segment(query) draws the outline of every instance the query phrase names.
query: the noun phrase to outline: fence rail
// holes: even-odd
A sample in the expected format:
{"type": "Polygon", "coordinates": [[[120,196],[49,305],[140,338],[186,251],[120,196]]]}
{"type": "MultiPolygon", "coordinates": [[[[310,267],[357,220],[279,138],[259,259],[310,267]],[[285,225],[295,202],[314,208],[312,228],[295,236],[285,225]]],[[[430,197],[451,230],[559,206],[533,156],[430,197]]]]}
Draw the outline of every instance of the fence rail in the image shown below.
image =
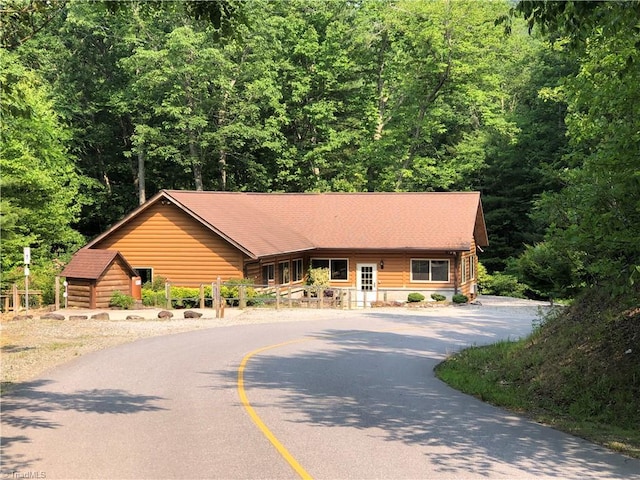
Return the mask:
{"type": "Polygon", "coordinates": [[[42,297],[44,293],[40,290],[30,290],[18,289],[17,285],[13,284],[10,291],[4,291],[0,292],[0,302],[2,306],[2,311],[6,313],[11,312],[18,313],[19,311],[26,310],[31,307],[38,307],[42,305],[43,301],[42,297]]]}
{"type": "Polygon", "coordinates": [[[156,298],[148,297],[148,301],[153,301],[154,306],[159,306],[167,308],[216,308],[216,317],[221,316],[225,307],[237,307],[241,309],[251,306],[269,306],[277,309],[298,307],[307,308],[331,308],[346,309],[357,308],[378,300],[376,292],[370,292],[365,303],[357,297],[355,288],[321,287],[302,285],[265,285],[231,282],[222,282],[218,279],[214,282],[201,284],[197,287],[185,284],[166,282],[164,292],[155,292],[156,298]]]}

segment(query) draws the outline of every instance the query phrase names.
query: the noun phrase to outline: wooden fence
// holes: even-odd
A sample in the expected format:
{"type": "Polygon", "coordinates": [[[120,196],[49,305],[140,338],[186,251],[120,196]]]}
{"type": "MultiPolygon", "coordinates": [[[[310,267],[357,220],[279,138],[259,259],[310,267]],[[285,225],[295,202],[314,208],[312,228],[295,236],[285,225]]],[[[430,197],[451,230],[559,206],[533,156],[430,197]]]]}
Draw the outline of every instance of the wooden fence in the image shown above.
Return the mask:
{"type": "Polygon", "coordinates": [[[24,310],[27,311],[31,307],[37,307],[42,306],[42,290],[28,290],[18,289],[17,285],[13,284],[10,291],[4,291],[0,293],[0,297],[2,306],[2,311],[6,313],[11,312],[17,313],[24,310]]]}
{"type": "Polygon", "coordinates": [[[345,309],[360,308],[373,302],[386,301],[386,293],[370,292],[364,301],[357,296],[355,288],[345,288],[329,287],[323,288],[304,285],[289,285],[283,286],[229,283],[218,281],[199,285],[199,295],[181,298],[170,287],[194,287],[190,285],[167,282],[165,286],[165,291],[160,302],[155,305],[170,308],[215,308],[218,316],[218,311],[225,306],[243,309],[249,306],[267,306],[278,309],[299,307],[306,308],[332,308],[345,309]],[[226,295],[222,295],[222,287],[226,287],[226,295]],[[210,292],[204,293],[211,286],[210,292]],[[229,295],[230,291],[238,293],[229,295]]]}

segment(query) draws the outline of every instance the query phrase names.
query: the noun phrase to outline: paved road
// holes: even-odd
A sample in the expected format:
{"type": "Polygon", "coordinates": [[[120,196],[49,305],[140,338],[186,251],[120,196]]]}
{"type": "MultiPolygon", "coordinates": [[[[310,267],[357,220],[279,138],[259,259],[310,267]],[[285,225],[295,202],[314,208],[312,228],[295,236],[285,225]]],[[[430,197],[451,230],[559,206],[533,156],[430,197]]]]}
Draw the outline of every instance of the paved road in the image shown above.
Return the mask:
{"type": "Polygon", "coordinates": [[[2,473],[4,478],[158,479],[162,478],[289,479],[304,477],[320,479],[418,478],[441,479],[502,478],[601,479],[640,479],[640,462],[612,453],[581,440],[531,422],[454,391],[435,378],[432,369],[447,353],[467,345],[523,335],[530,330],[535,308],[472,306],[460,308],[408,310],[378,309],[356,312],[325,311],[314,320],[232,326],[150,339],[88,355],[20,388],[3,400],[2,425],[3,444],[2,473]]]}

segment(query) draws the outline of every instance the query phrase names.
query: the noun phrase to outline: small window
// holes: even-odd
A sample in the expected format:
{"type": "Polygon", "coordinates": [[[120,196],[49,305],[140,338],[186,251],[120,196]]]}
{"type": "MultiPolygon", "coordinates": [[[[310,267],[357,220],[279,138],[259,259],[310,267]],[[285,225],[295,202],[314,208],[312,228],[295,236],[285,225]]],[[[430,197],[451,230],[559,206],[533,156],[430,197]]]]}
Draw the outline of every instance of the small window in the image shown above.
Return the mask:
{"type": "Polygon", "coordinates": [[[412,260],[412,281],[430,281],[430,260],[412,260]]]}
{"type": "Polygon", "coordinates": [[[346,259],[336,259],[331,261],[331,280],[348,280],[348,263],[346,259]]]}
{"type": "Polygon", "coordinates": [[[431,260],[431,281],[445,282],[449,281],[449,260],[431,260]]]}
{"type": "Polygon", "coordinates": [[[303,264],[303,260],[301,259],[297,259],[292,261],[292,281],[295,282],[302,281],[304,277],[303,264]]]}
{"type": "Polygon", "coordinates": [[[274,264],[266,264],[268,265],[263,265],[262,270],[263,283],[264,285],[268,285],[270,283],[274,283],[275,279],[275,268],[274,264]]]}
{"type": "Polygon", "coordinates": [[[313,268],[328,268],[330,272],[330,280],[335,281],[344,281],[348,280],[348,259],[312,259],[311,264],[313,268]]]}
{"type": "Polygon", "coordinates": [[[287,262],[280,262],[278,265],[278,282],[280,285],[287,284],[290,282],[290,274],[289,261],[285,261],[287,262]]]}
{"type": "Polygon", "coordinates": [[[472,255],[470,258],[470,279],[473,280],[476,278],[476,270],[475,272],[476,259],[475,255],[472,255]]]}
{"type": "Polygon", "coordinates": [[[153,280],[153,269],[149,267],[135,267],[134,270],[136,273],[141,279],[142,286],[143,285],[147,283],[151,283],[153,280]]]}
{"type": "Polygon", "coordinates": [[[329,269],[330,267],[330,260],[328,259],[313,259],[311,264],[313,269],[320,268],[325,268],[329,269]]]}
{"type": "Polygon", "coordinates": [[[423,282],[449,282],[449,260],[411,259],[411,281],[423,282]]]}

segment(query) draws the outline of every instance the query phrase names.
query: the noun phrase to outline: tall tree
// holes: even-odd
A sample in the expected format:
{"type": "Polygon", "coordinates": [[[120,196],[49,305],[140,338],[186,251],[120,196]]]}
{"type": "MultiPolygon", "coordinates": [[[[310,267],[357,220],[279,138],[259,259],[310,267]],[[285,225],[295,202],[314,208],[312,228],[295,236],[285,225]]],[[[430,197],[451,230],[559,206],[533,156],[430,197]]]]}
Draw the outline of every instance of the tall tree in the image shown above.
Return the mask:
{"type": "Polygon", "coordinates": [[[33,247],[33,263],[40,263],[59,253],[78,247],[84,239],[72,226],[78,217],[83,200],[81,192],[82,178],[77,174],[66,146],[70,133],[54,112],[49,89],[36,72],[23,66],[16,55],[0,48],[0,63],[4,66],[0,72],[0,86],[2,101],[0,105],[0,186],[2,191],[1,210],[2,245],[1,266],[4,273],[22,262],[22,248],[28,246],[33,247]]]}
{"type": "Polygon", "coordinates": [[[548,2],[535,8],[527,1],[521,8],[531,21],[541,23],[547,30],[570,35],[571,45],[579,56],[581,66],[577,75],[566,78],[557,93],[564,96],[568,105],[567,127],[572,149],[567,159],[573,167],[565,171],[563,176],[566,186],[558,195],[547,195],[540,207],[551,222],[546,241],[558,250],[571,252],[577,257],[576,270],[587,284],[604,286],[615,293],[637,292],[635,285],[640,279],[640,194],[640,119],[638,108],[640,97],[637,81],[640,76],[640,31],[637,27],[640,17],[640,1],[627,2],[567,2],[563,5],[548,2]]]}

